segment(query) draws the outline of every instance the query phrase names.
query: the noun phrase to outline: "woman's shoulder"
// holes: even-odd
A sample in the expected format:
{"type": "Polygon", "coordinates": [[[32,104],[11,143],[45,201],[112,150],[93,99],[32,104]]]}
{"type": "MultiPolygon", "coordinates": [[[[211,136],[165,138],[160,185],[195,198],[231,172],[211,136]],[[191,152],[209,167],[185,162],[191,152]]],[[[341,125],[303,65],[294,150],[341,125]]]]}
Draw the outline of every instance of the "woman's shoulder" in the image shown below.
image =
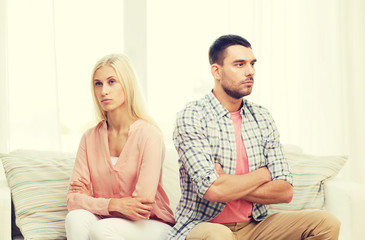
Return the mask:
{"type": "Polygon", "coordinates": [[[145,120],[139,119],[138,119],[131,125],[129,131],[129,135],[135,134],[138,135],[142,136],[147,137],[155,136],[162,137],[162,134],[160,130],[156,125],[145,120]]]}
{"type": "Polygon", "coordinates": [[[106,122],[107,121],[103,120],[101,121],[94,126],[89,128],[85,131],[83,135],[85,136],[83,137],[90,137],[90,136],[95,134],[100,133],[100,131],[106,130],[106,122]]]}

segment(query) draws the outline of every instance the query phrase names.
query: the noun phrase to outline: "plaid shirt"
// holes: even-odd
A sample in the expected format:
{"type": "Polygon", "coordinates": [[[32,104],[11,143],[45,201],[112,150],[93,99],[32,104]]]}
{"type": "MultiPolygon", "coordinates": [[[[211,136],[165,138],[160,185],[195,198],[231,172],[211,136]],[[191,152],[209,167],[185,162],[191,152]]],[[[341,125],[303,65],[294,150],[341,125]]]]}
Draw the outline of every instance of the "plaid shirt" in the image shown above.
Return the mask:
{"type": "MultiPolygon", "coordinates": [[[[169,235],[169,239],[185,239],[190,230],[199,223],[209,221],[218,215],[225,208],[226,203],[213,202],[207,201],[203,197],[208,188],[219,177],[214,168],[214,163],[220,163],[227,174],[235,174],[236,162],[236,145],[234,128],[229,111],[210,93],[200,100],[188,104],[186,108],[178,113],[173,137],[174,143],[179,155],[180,181],[182,196],[176,210],[176,223],[169,235]]],[[[279,140],[279,135],[272,117],[266,109],[244,99],[241,110],[242,120],[241,131],[248,158],[250,172],[267,165],[273,180],[282,179],[292,184],[292,179],[287,162],[283,154],[279,140]]],[[[253,203],[252,217],[259,222],[268,215],[268,206],[253,203]]]]}

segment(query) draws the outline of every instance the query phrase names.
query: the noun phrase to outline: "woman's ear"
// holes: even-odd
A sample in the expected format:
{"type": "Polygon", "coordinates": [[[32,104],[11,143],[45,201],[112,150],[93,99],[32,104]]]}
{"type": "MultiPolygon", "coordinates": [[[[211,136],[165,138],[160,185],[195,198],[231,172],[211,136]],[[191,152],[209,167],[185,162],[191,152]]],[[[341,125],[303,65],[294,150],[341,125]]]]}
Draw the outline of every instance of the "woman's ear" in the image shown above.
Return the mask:
{"type": "Polygon", "coordinates": [[[215,63],[211,65],[211,73],[214,78],[214,79],[219,80],[221,79],[221,66],[218,64],[215,63]]]}

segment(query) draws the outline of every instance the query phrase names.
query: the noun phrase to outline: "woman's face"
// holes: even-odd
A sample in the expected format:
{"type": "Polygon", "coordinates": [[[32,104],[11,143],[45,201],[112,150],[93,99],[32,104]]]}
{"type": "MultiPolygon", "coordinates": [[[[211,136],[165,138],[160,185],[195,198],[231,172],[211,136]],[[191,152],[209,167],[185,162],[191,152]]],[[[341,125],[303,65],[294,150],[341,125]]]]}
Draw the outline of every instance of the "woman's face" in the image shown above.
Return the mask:
{"type": "Polygon", "coordinates": [[[95,95],[101,106],[104,111],[109,112],[113,111],[121,107],[125,102],[125,93],[115,71],[112,67],[107,65],[99,68],[94,74],[93,80],[94,88],[95,95]]]}

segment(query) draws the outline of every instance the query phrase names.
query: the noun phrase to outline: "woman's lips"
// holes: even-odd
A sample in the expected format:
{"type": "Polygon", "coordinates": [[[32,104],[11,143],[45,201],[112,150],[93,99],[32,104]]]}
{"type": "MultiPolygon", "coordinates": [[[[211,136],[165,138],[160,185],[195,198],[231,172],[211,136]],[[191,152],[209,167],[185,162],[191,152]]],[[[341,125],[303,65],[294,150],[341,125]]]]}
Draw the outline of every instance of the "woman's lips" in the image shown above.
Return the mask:
{"type": "Polygon", "coordinates": [[[112,100],[110,99],[104,99],[100,102],[103,103],[108,103],[112,100]]]}

